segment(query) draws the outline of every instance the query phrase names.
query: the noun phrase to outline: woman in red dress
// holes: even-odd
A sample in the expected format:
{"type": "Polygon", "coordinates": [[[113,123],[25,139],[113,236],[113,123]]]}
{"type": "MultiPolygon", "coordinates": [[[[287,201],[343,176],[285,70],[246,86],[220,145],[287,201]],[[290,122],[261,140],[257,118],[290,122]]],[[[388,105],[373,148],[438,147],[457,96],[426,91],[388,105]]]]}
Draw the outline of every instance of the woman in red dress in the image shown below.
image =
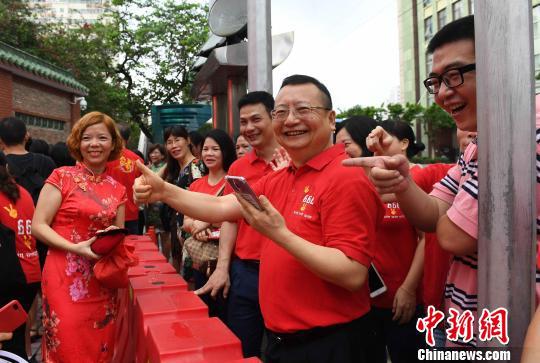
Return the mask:
{"type": "Polygon", "coordinates": [[[111,177],[104,174],[107,162],[118,157],[122,148],[122,143],[114,122],[109,116],[99,112],[91,112],[80,119],[74,126],[67,142],[71,154],[78,162],[76,166],[55,169],[44,185],[34,214],[32,231],[36,237],[50,246],[42,276],[44,337],[42,349],[44,362],[110,362],[114,349],[114,331],[117,312],[117,291],[100,285],[93,273],[93,264],[101,257],[93,253],[90,247],[94,241],[96,232],[114,225],[120,227],[124,226],[124,204],[126,200],[125,188],[111,177]]]}
{"type": "MultiPolygon", "coordinates": [[[[196,180],[189,186],[189,190],[212,195],[221,194],[224,188],[225,180],[224,178],[230,166],[236,159],[236,155],[234,143],[230,137],[225,131],[218,129],[212,129],[206,135],[203,141],[202,154],[202,160],[205,166],[208,171],[208,175],[196,180]]],[[[192,234],[199,240],[217,244],[219,241],[219,234],[215,234],[220,224],[215,225],[202,221],[193,219],[186,215],[182,229],[186,232],[192,234]]],[[[225,302],[220,299],[214,299],[207,295],[200,296],[208,306],[210,316],[217,316],[225,322],[225,302]]],[[[206,284],[211,269],[206,270],[204,266],[193,266],[194,270],[193,273],[195,285],[195,289],[199,289],[206,284]]],[[[221,265],[218,260],[218,264],[221,269],[221,265]]]]}

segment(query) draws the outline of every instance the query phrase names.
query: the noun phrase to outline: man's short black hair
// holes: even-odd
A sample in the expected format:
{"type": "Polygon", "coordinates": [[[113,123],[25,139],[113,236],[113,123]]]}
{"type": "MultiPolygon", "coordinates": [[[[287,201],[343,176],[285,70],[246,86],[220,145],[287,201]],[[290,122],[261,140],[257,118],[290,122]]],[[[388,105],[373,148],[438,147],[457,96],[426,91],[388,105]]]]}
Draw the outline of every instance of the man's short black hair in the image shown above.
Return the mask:
{"type": "Polygon", "coordinates": [[[264,91],[254,91],[248,93],[240,98],[238,102],[238,108],[239,110],[243,107],[247,105],[263,104],[267,111],[269,115],[274,108],[274,100],[273,96],[269,93],[264,91]]]}
{"type": "Polygon", "coordinates": [[[300,75],[296,74],[288,77],[284,79],[280,88],[280,89],[286,86],[291,85],[297,85],[312,84],[316,86],[323,94],[323,100],[324,104],[323,106],[327,108],[332,109],[332,101],[330,93],[325,85],[316,79],[310,76],[304,75],[300,75]]]}
{"type": "Polygon", "coordinates": [[[130,126],[126,123],[118,123],[117,126],[119,132],[123,140],[126,142],[129,140],[131,132],[131,130],[130,126]]]}
{"type": "Polygon", "coordinates": [[[7,117],[0,120],[0,138],[6,146],[13,146],[17,145],[24,144],[26,133],[27,135],[27,129],[25,123],[21,120],[15,117],[7,117]]]}
{"type": "Polygon", "coordinates": [[[430,55],[437,49],[443,45],[461,40],[471,40],[474,44],[475,38],[474,19],[474,15],[470,15],[454,21],[448,24],[438,31],[429,42],[427,50],[430,55]]]}

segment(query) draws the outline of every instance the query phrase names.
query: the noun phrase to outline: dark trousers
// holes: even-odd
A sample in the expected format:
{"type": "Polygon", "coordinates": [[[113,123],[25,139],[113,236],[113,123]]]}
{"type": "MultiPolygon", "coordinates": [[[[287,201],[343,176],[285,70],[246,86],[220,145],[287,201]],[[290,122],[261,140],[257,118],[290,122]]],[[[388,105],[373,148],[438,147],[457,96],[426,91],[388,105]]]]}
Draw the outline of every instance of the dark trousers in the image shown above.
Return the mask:
{"type": "MultiPolygon", "coordinates": [[[[26,312],[28,313],[35,297],[40,287],[40,283],[36,282],[11,289],[0,294],[0,308],[12,300],[18,300],[26,312]]],[[[11,340],[2,342],[2,349],[17,355],[27,360],[25,345],[25,334],[26,324],[23,324],[13,331],[13,337],[11,340]]]]}
{"type": "MultiPolygon", "coordinates": [[[[216,316],[225,323],[227,323],[227,301],[223,299],[222,294],[218,294],[216,298],[212,298],[210,294],[207,294],[199,296],[208,307],[210,317],[216,316]]],[[[194,288],[196,290],[204,286],[208,280],[208,277],[203,273],[193,268],[194,288]]]]}
{"type": "Polygon", "coordinates": [[[248,261],[237,259],[232,260],[230,272],[231,285],[228,300],[228,313],[227,322],[229,327],[238,337],[242,343],[242,348],[244,357],[260,356],[262,339],[264,331],[264,325],[259,303],[258,287],[259,283],[259,271],[258,264],[252,261],[248,261]]]}
{"type": "Polygon", "coordinates": [[[268,345],[266,351],[266,363],[372,363],[369,359],[367,353],[371,340],[371,326],[369,314],[348,323],[307,330],[290,334],[281,334],[268,331],[268,345]]]}
{"type": "Polygon", "coordinates": [[[384,309],[373,307],[371,311],[373,326],[375,334],[375,340],[373,345],[370,349],[370,354],[371,360],[375,363],[387,363],[386,348],[388,350],[392,363],[403,363],[418,362],[418,349],[426,348],[424,334],[418,332],[416,328],[417,319],[423,316],[423,307],[417,306],[416,313],[410,321],[404,324],[399,324],[392,320],[393,314],[391,309],[384,309]]]}

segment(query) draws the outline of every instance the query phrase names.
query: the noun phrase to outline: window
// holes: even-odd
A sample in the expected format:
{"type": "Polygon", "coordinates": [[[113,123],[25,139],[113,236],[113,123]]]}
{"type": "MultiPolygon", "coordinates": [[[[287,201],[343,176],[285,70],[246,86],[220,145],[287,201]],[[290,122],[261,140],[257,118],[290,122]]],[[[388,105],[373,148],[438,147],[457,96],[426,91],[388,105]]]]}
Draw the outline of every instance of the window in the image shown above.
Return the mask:
{"type": "Polygon", "coordinates": [[[431,74],[432,66],[432,54],[426,53],[426,62],[425,60],[426,68],[426,74],[427,76],[430,72],[431,74]]]}
{"type": "Polygon", "coordinates": [[[437,13],[438,21],[438,28],[439,30],[446,25],[447,16],[446,12],[446,8],[444,8],[437,13]]]}
{"type": "Polygon", "coordinates": [[[424,28],[425,40],[428,41],[433,35],[432,19],[431,16],[424,19],[424,28]]]}
{"type": "Polygon", "coordinates": [[[458,0],[458,1],[452,4],[453,20],[455,20],[460,19],[463,15],[463,2],[462,0],[458,0]]]}
{"type": "Polygon", "coordinates": [[[46,128],[56,130],[64,130],[65,122],[46,118],[15,112],[15,116],[24,122],[26,125],[31,126],[46,128]]]}
{"type": "Polygon", "coordinates": [[[432,0],[423,0],[423,3],[424,7],[429,6],[432,2],[432,0]]]}
{"type": "Polygon", "coordinates": [[[535,54],[534,57],[535,65],[535,69],[538,73],[538,70],[540,70],[540,54],[535,54]]]}
{"type": "Polygon", "coordinates": [[[540,6],[535,6],[533,9],[533,31],[534,37],[535,39],[540,37],[540,6]]]}

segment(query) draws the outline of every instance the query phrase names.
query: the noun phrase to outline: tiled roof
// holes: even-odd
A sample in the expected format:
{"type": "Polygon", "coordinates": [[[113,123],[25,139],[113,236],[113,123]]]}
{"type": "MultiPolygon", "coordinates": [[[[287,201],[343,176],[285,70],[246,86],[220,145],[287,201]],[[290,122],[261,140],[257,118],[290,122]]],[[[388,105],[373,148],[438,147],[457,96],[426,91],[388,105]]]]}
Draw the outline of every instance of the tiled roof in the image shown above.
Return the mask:
{"type": "Polygon", "coordinates": [[[88,93],[89,89],[75,79],[71,73],[45,61],[37,57],[20,50],[0,41],[0,61],[11,65],[41,77],[55,81],[70,87],[81,91],[84,93],[88,93]]]}

